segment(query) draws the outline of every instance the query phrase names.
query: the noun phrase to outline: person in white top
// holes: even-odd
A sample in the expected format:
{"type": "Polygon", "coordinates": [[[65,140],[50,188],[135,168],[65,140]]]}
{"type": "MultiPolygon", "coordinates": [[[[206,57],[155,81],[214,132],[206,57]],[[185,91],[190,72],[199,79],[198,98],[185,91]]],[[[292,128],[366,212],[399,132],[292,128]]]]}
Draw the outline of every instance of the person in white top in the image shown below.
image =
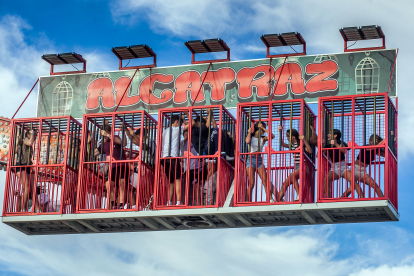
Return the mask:
{"type": "MultiPolygon", "coordinates": [[[[246,164],[246,170],[249,180],[248,190],[246,196],[246,201],[249,202],[251,201],[251,196],[255,181],[254,180],[256,172],[258,174],[263,184],[266,191],[267,191],[267,176],[266,169],[263,164],[262,154],[257,152],[263,152],[264,144],[269,140],[269,133],[264,122],[258,122],[254,124],[254,129],[250,128],[246,137],[245,141],[250,147],[250,153],[247,157],[246,164]],[[266,133],[268,136],[262,136],[266,133]]],[[[271,140],[275,137],[272,133],[271,135],[271,140]]],[[[270,191],[272,194],[273,187],[270,187],[270,191]]]]}
{"type": "MultiPolygon", "coordinates": [[[[168,205],[172,205],[172,200],[174,192],[174,183],[176,192],[177,205],[181,205],[181,160],[173,157],[180,157],[180,141],[181,135],[184,131],[188,129],[189,125],[185,120],[184,114],[181,118],[181,123],[184,123],[184,126],[180,125],[180,117],[177,115],[172,115],[170,119],[170,126],[164,129],[162,135],[161,163],[164,167],[164,171],[168,179],[170,184],[168,196],[168,205]]],[[[188,111],[183,113],[189,118],[188,111]]]]}
{"type": "MultiPolygon", "coordinates": [[[[298,181],[300,174],[300,153],[293,153],[292,156],[295,167],[294,172],[289,175],[287,179],[283,182],[280,193],[279,197],[280,201],[283,201],[283,198],[288,187],[293,183],[296,194],[295,201],[299,201],[299,185],[298,181]]],[[[305,146],[305,150],[310,154],[312,153],[312,149],[309,144],[304,137],[304,135],[300,135],[296,129],[292,129],[291,133],[289,128],[286,132],[286,137],[289,142],[288,145],[282,141],[282,146],[289,149],[289,144],[292,151],[299,149],[300,145],[300,140],[302,140],[305,146]]],[[[294,165],[289,163],[293,160],[290,157],[287,165],[286,166],[294,165]]],[[[282,131],[282,126],[279,126],[279,130],[282,131]]]]}

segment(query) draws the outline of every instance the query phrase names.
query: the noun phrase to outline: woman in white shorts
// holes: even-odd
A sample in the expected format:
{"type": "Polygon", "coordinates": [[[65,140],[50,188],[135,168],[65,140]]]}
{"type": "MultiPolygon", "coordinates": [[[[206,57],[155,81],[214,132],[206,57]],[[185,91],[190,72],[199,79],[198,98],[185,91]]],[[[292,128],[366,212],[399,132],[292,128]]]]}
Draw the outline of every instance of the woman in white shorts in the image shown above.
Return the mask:
{"type": "Polygon", "coordinates": [[[333,136],[329,133],[327,138],[330,143],[323,148],[334,148],[334,150],[328,150],[328,157],[332,164],[330,170],[325,178],[324,187],[325,197],[330,197],[332,188],[332,186],[327,184],[332,182],[333,180],[337,180],[341,177],[346,179],[349,181],[346,177],[347,177],[346,171],[347,171],[346,161],[345,155],[349,149],[343,148],[349,146],[345,142],[341,142],[341,133],[338,129],[333,129],[333,136]],[[340,145],[343,144],[343,147],[340,145]]]}
{"type": "MultiPolygon", "coordinates": [[[[385,157],[385,151],[381,148],[364,148],[366,149],[361,149],[359,154],[355,161],[355,164],[353,174],[351,170],[347,170],[347,177],[351,183],[353,177],[355,180],[355,190],[361,199],[364,197],[361,190],[361,186],[356,183],[364,183],[370,187],[375,187],[375,191],[378,197],[385,197],[381,190],[379,186],[370,175],[369,173],[366,173],[366,168],[375,163],[376,157],[377,155],[385,157]]],[[[369,140],[369,144],[364,146],[382,145],[385,141],[379,136],[375,134],[375,145],[374,142],[374,133],[369,140]]],[[[350,193],[351,195],[352,189],[351,187],[341,196],[348,197],[350,193]]]]}

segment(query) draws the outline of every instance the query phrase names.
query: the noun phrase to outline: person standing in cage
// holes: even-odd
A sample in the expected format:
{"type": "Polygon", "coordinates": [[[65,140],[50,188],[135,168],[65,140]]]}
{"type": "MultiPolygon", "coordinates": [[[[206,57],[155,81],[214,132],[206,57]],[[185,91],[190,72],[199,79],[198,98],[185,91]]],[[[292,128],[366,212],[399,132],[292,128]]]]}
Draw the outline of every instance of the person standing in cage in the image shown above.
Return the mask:
{"type": "MultiPolygon", "coordinates": [[[[245,139],[246,144],[250,145],[250,152],[251,154],[247,156],[246,165],[246,170],[249,181],[248,190],[246,196],[246,201],[250,202],[255,181],[255,173],[258,174],[266,191],[267,191],[267,173],[265,168],[263,165],[263,159],[261,154],[257,154],[257,152],[262,152],[265,144],[269,139],[269,133],[264,122],[256,122],[253,129],[251,128],[248,129],[248,133],[245,139]],[[268,136],[261,135],[261,133],[267,133],[268,136]]],[[[269,190],[273,196],[273,186],[271,186],[269,190]]],[[[272,134],[270,139],[273,139],[276,135],[272,134]]],[[[270,202],[274,202],[273,198],[270,198],[270,202]]]]}
{"type": "Polygon", "coordinates": [[[191,141],[194,146],[195,150],[200,154],[198,155],[204,155],[209,154],[206,152],[206,148],[207,142],[209,138],[209,131],[211,123],[211,110],[207,108],[207,112],[208,114],[207,119],[204,117],[197,116],[194,120],[194,124],[192,125],[191,134],[191,141]]]}
{"type": "MultiPolygon", "coordinates": [[[[293,153],[293,158],[295,166],[294,172],[290,174],[286,180],[282,183],[281,191],[279,196],[281,202],[283,199],[286,191],[289,185],[293,184],[296,192],[295,202],[299,200],[299,185],[298,181],[300,174],[300,159],[301,161],[300,153],[293,153]]],[[[292,129],[291,133],[289,128],[286,132],[286,136],[289,144],[282,142],[282,146],[286,148],[290,147],[293,151],[297,150],[300,146],[300,140],[302,140],[305,147],[306,152],[312,155],[312,149],[308,142],[304,139],[304,135],[300,135],[296,129],[292,129]]],[[[282,126],[279,126],[279,130],[282,130],[282,126]]],[[[290,165],[289,163],[285,165],[290,165]]]]}
{"type": "MultiPolygon", "coordinates": [[[[152,167],[155,162],[155,154],[156,146],[155,141],[149,141],[149,137],[144,128],[143,134],[144,132],[143,139],[142,160],[142,161],[147,162],[148,162],[151,167],[152,167]]],[[[124,129],[126,134],[127,135],[129,140],[138,147],[138,151],[140,151],[140,138],[141,130],[140,128],[135,131],[132,129],[128,129],[127,125],[124,125],[124,129]]]]}
{"type": "MultiPolygon", "coordinates": [[[[27,203],[30,198],[32,198],[32,193],[35,192],[34,185],[34,173],[30,167],[20,167],[23,166],[27,166],[32,165],[33,146],[36,139],[36,133],[33,129],[25,132],[23,139],[19,138],[16,146],[17,158],[16,166],[20,166],[15,169],[15,171],[17,176],[20,180],[23,189],[21,197],[19,194],[18,206],[17,207],[18,212],[27,211],[28,209],[27,203]]],[[[37,211],[39,208],[38,200],[36,195],[35,200],[35,207],[37,211]]]]}
{"type": "Polygon", "coordinates": [[[324,147],[328,149],[328,157],[332,164],[331,168],[324,180],[324,191],[327,198],[330,194],[331,196],[332,188],[330,184],[333,180],[337,180],[341,177],[349,181],[346,174],[347,168],[345,155],[349,149],[345,149],[349,146],[345,142],[341,142],[341,138],[342,136],[341,132],[337,129],[333,129],[333,138],[330,131],[327,136],[329,144],[324,147]]]}
{"type": "MultiPolygon", "coordinates": [[[[149,141],[148,137],[149,138],[144,129],[143,142],[142,150],[141,155],[141,160],[144,162],[148,162],[151,167],[155,166],[154,165],[155,159],[155,152],[156,146],[154,141],[149,141]]],[[[130,177],[130,182],[133,186],[132,190],[128,195],[128,202],[132,205],[131,209],[135,209],[136,205],[136,193],[139,179],[138,178],[138,166],[139,154],[135,159],[137,162],[130,163],[130,168],[134,173],[130,177]]],[[[123,128],[126,134],[131,142],[138,147],[139,152],[141,149],[140,144],[141,134],[141,130],[140,128],[135,131],[133,129],[129,129],[124,123],[123,128]]]]}
{"type": "MultiPolygon", "coordinates": [[[[195,204],[194,199],[194,191],[196,194],[196,196],[199,195],[199,190],[198,192],[195,188],[196,181],[198,183],[203,183],[207,177],[207,166],[200,168],[200,159],[191,159],[189,169],[187,172],[187,159],[184,159],[183,166],[184,175],[183,173],[183,179],[186,179],[187,173],[189,176],[189,205],[192,206],[195,204]]],[[[188,128],[183,131],[183,138],[180,143],[180,156],[185,156],[185,153],[188,149],[188,128]]],[[[190,151],[192,155],[197,156],[199,155],[195,149],[193,144],[191,142],[190,147],[190,151]]],[[[197,187],[201,187],[198,184],[197,187]]],[[[186,122],[183,123],[187,124],[186,122]]]]}
{"type": "MultiPolygon", "coordinates": [[[[188,123],[183,127],[180,123],[180,117],[177,115],[172,115],[170,118],[170,126],[164,129],[162,135],[162,143],[161,158],[168,158],[161,160],[162,167],[164,167],[164,171],[168,179],[170,185],[168,195],[168,205],[172,205],[172,202],[175,186],[177,205],[181,205],[181,176],[182,172],[181,167],[180,160],[174,157],[179,157],[180,153],[179,150],[180,142],[180,138],[184,131],[188,129],[189,125],[188,123]]],[[[185,115],[189,118],[189,112],[184,112],[185,115]]],[[[185,121],[184,116],[181,117],[182,121],[185,121]]]]}
{"type": "MultiPolygon", "coordinates": [[[[119,187],[118,192],[119,190],[119,199],[118,206],[114,207],[118,209],[123,209],[125,197],[124,193],[125,189],[125,179],[129,179],[130,168],[123,163],[112,163],[111,179],[108,179],[106,183],[105,183],[107,191],[110,191],[110,202],[109,209],[112,209],[115,203],[115,199],[114,186],[119,187]]],[[[98,145],[94,152],[95,157],[101,154],[103,148],[103,152],[106,156],[110,156],[111,144],[111,126],[105,122],[104,129],[100,131],[104,139],[100,143],[103,143],[103,147],[99,144],[98,145]]],[[[124,152],[121,157],[121,149],[127,145],[126,138],[123,143],[121,139],[117,134],[113,138],[114,140],[113,153],[111,157],[115,160],[125,160],[125,156],[124,152]]]]}
{"type": "MultiPolygon", "coordinates": [[[[361,149],[359,154],[355,161],[354,171],[353,175],[351,170],[346,171],[348,180],[351,184],[353,177],[355,180],[355,190],[360,198],[363,198],[364,196],[361,190],[361,186],[356,183],[364,183],[370,187],[374,188],[376,193],[378,197],[385,197],[379,186],[370,175],[369,173],[366,173],[366,168],[374,164],[374,165],[379,164],[379,162],[375,162],[377,154],[378,155],[385,158],[385,151],[383,148],[379,148],[373,149],[368,148],[366,149],[361,149]]],[[[386,142],[380,136],[372,134],[369,140],[369,144],[364,146],[371,146],[375,145],[379,146],[386,142]]],[[[349,187],[342,197],[348,197],[352,192],[352,187],[349,187]]]]}

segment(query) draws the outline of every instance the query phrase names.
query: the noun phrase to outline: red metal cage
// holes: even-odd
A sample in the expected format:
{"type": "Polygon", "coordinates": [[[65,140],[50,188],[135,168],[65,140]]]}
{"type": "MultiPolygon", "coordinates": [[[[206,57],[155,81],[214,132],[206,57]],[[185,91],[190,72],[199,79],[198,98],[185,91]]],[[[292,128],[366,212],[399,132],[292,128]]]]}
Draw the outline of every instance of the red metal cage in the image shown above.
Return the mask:
{"type": "Polygon", "coordinates": [[[222,105],[212,105],[214,106],[159,109],[159,116],[157,157],[155,187],[155,209],[182,208],[222,207],[226,199],[234,177],[234,159],[235,119],[222,105]]]}
{"type": "Polygon", "coordinates": [[[32,118],[12,120],[10,140],[10,149],[8,155],[8,162],[5,197],[3,211],[3,215],[58,214],[75,213],[76,191],[78,177],[79,155],[81,132],[81,124],[70,116],[55,117],[32,118]]]}
{"type": "Polygon", "coordinates": [[[154,182],[155,146],[157,123],[155,119],[144,111],[135,111],[131,112],[125,112],[94,114],[86,114],[83,118],[84,123],[81,156],[81,163],[78,200],[77,212],[94,212],[147,210],[152,208],[153,188],[154,182]]]}
{"type": "Polygon", "coordinates": [[[283,101],[274,101],[238,104],[237,112],[238,112],[236,152],[236,173],[235,206],[248,205],[273,204],[300,203],[309,203],[314,202],[315,162],[315,156],[314,145],[316,141],[312,144],[312,133],[311,126],[315,126],[316,117],[303,100],[287,100],[283,101]],[[259,123],[266,124],[264,128],[259,128],[259,123]]]}
{"type": "Polygon", "coordinates": [[[397,185],[397,145],[396,141],[397,129],[397,110],[393,103],[386,93],[380,94],[370,94],[319,98],[319,113],[318,166],[319,170],[318,177],[318,202],[335,201],[345,201],[389,199],[396,209],[398,208],[397,185]]]}

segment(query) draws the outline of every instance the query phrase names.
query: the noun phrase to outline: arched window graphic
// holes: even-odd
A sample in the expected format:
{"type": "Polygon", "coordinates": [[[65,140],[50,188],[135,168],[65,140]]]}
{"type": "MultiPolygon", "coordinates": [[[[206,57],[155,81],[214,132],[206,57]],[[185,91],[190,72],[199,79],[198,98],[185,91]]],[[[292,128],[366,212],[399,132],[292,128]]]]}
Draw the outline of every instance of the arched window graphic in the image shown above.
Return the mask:
{"type": "Polygon", "coordinates": [[[65,81],[61,81],[55,88],[52,95],[52,116],[57,116],[70,115],[72,104],[73,93],[73,89],[69,83],[65,81]]]}
{"type": "Polygon", "coordinates": [[[373,59],[368,56],[370,54],[365,54],[368,55],[357,64],[355,71],[356,94],[362,94],[379,93],[379,86],[380,68],[377,62],[373,59]]]}

